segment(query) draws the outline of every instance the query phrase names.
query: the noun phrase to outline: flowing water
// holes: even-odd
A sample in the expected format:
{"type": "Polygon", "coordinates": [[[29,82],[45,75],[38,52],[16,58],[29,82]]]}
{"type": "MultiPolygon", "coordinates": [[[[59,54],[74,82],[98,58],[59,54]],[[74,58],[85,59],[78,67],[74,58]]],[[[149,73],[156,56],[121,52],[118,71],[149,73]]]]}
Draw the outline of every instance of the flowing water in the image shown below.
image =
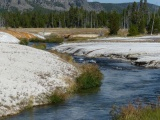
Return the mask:
{"type": "MultiPolygon", "coordinates": [[[[157,98],[160,94],[160,69],[148,69],[141,67],[134,66],[129,63],[115,60],[111,60],[104,58],[99,58],[95,59],[92,59],[96,61],[99,66],[101,71],[104,75],[103,83],[101,87],[98,89],[79,94],[74,95],[63,103],[56,105],[51,105],[39,107],[36,107],[30,110],[27,110],[22,112],[18,115],[10,117],[9,117],[5,120],[107,120],[111,119],[111,117],[109,113],[113,105],[121,106],[126,104],[130,102],[134,103],[138,98],[145,102],[155,102],[157,98]]],[[[75,57],[75,60],[79,62],[83,62],[89,59],[83,58],[75,57]]]]}

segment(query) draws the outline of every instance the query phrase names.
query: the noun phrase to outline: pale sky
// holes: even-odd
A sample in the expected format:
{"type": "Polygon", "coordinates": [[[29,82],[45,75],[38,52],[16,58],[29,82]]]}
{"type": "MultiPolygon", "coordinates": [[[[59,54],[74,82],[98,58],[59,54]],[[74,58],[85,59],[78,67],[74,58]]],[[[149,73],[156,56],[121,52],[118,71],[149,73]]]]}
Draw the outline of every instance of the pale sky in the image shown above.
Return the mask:
{"type": "MultiPolygon", "coordinates": [[[[139,2],[141,0],[87,0],[91,2],[95,1],[103,3],[120,3],[131,2],[135,2],[133,1],[139,2]]],[[[160,0],[148,0],[148,2],[153,4],[160,5],[160,0]]]]}

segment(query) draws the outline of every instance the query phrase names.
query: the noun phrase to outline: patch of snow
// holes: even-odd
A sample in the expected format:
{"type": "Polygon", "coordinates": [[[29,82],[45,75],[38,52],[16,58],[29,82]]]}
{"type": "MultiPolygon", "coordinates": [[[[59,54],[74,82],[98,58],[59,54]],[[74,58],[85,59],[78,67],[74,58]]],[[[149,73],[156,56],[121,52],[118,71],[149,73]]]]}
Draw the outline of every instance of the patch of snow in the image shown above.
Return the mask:
{"type": "Polygon", "coordinates": [[[49,32],[39,32],[38,34],[42,36],[49,36],[53,33],[49,32]]]}
{"type": "Polygon", "coordinates": [[[18,113],[20,111],[31,104],[34,106],[48,103],[48,99],[46,99],[46,96],[51,94],[56,88],[60,88],[64,93],[69,86],[70,85],[66,82],[66,78],[67,79],[73,80],[76,75],[77,75],[77,70],[75,67],[61,59],[57,56],[54,54],[26,46],[22,46],[17,44],[8,44],[0,43],[0,116],[4,116],[18,113]]]}
{"type": "Polygon", "coordinates": [[[44,40],[46,39],[43,35],[39,35],[39,34],[32,33],[33,36],[34,34],[34,36],[44,40]]]}
{"type": "Polygon", "coordinates": [[[20,41],[15,37],[9,34],[4,32],[0,32],[0,43],[14,43],[18,44],[20,41]]]}
{"type": "Polygon", "coordinates": [[[97,34],[79,34],[75,35],[72,35],[72,37],[80,37],[93,38],[99,37],[99,35],[97,34]]]}
{"type": "Polygon", "coordinates": [[[119,41],[143,41],[150,40],[151,41],[155,39],[160,39],[160,35],[155,35],[151,36],[147,36],[135,37],[114,37],[100,38],[93,39],[91,40],[96,40],[109,41],[116,41],[114,40],[119,41]]]}
{"type": "Polygon", "coordinates": [[[132,43],[127,42],[123,43],[118,42],[114,43],[108,42],[92,42],[88,43],[75,43],[63,44],[52,49],[55,49],[59,51],[60,52],[65,52],[76,55],[92,57],[108,57],[112,58],[117,59],[131,60],[133,62],[138,64],[136,65],[141,65],[142,62],[143,64],[142,66],[149,67],[160,67],[160,43],[134,43],[136,42],[132,43]],[[145,62],[147,64],[144,64],[145,62]]]}

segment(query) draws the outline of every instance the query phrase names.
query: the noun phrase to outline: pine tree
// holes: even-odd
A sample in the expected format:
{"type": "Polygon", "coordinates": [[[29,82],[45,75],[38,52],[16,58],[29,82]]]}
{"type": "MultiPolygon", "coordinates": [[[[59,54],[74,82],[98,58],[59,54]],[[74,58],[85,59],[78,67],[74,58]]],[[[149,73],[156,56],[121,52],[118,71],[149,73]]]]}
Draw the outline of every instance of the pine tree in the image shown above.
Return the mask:
{"type": "Polygon", "coordinates": [[[131,24],[137,24],[139,19],[138,11],[138,7],[136,2],[134,2],[132,6],[131,17],[131,24]]]}
{"type": "Polygon", "coordinates": [[[110,13],[109,18],[109,22],[110,34],[112,35],[116,35],[118,31],[120,29],[120,25],[119,21],[120,23],[120,18],[119,14],[115,11],[114,11],[110,13]]]}
{"type": "Polygon", "coordinates": [[[145,20],[143,19],[141,19],[138,26],[138,31],[139,33],[144,34],[145,32],[145,20]]]}
{"type": "Polygon", "coordinates": [[[135,36],[139,34],[138,30],[138,26],[133,24],[133,25],[130,26],[129,31],[129,35],[127,36],[135,36]]]}
{"type": "Polygon", "coordinates": [[[147,25],[148,24],[150,19],[149,18],[149,12],[147,0],[144,0],[143,9],[143,11],[146,27],[147,25]]]}
{"type": "Polygon", "coordinates": [[[152,17],[147,27],[147,30],[149,34],[151,33],[156,34],[160,33],[160,17],[156,16],[155,15],[155,20],[154,17],[154,15],[152,15],[152,17]],[[153,20],[154,18],[154,23],[153,25],[153,20]]]}
{"type": "Polygon", "coordinates": [[[139,11],[143,11],[143,0],[140,0],[140,6],[139,11]]]}
{"type": "Polygon", "coordinates": [[[145,6],[143,2],[143,0],[140,0],[140,4],[139,13],[139,18],[138,29],[139,33],[144,34],[145,32],[146,21],[145,12],[144,6],[145,6]]]}

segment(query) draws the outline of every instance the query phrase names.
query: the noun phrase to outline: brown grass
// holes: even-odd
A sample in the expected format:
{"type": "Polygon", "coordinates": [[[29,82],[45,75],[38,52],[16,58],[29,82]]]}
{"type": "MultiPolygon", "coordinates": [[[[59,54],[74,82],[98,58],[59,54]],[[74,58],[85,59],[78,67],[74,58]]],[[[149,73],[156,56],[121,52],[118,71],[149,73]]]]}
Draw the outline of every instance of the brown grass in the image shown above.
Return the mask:
{"type": "Polygon", "coordinates": [[[120,29],[118,32],[118,36],[126,37],[128,34],[128,29],[120,29]]]}
{"type": "MultiPolygon", "coordinates": [[[[15,28],[10,28],[8,29],[0,29],[0,31],[6,32],[14,36],[19,39],[24,38],[29,39],[33,39],[37,38],[33,35],[29,33],[34,33],[38,34],[40,32],[45,32],[43,31],[47,32],[52,33],[52,35],[58,36],[60,38],[65,38],[63,37],[68,36],[68,42],[75,42],[73,41],[78,42],[85,41],[91,38],[83,37],[71,37],[73,36],[81,34],[96,34],[100,36],[101,37],[108,37],[109,33],[109,30],[105,28],[44,28],[46,29],[42,28],[19,28],[13,29],[15,28]]],[[[120,29],[118,32],[118,36],[127,36],[128,32],[128,30],[126,29],[120,29]]]]}
{"type": "Polygon", "coordinates": [[[69,85],[69,88],[67,90],[67,94],[71,95],[69,94],[72,93],[76,91],[77,89],[77,85],[75,81],[68,78],[65,78],[65,82],[69,85]]]}
{"type": "Polygon", "coordinates": [[[64,60],[74,65],[76,65],[73,63],[75,63],[71,55],[70,55],[66,53],[61,53],[55,50],[50,50],[49,52],[53,53],[60,57],[60,59],[61,57],[63,61],[64,60]]]}
{"type": "MultiPolygon", "coordinates": [[[[44,28],[46,29],[42,28],[17,28],[16,31],[19,32],[23,32],[27,33],[25,32],[33,33],[37,33],[45,31],[45,32],[49,32],[55,34],[59,36],[63,36],[67,34],[68,35],[83,34],[100,34],[102,31],[102,33],[106,33],[108,30],[105,28],[44,28]]],[[[15,31],[14,30],[13,28],[9,28],[9,30],[15,31]]]]}
{"type": "Polygon", "coordinates": [[[160,98],[158,98],[158,103],[154,104],[145,105],[144,103],[139,102],[135,104],[133,104],[129,103],[129,104],[120,108],[116,108],[116,106],[113,107],[111,111],[112,119],[115,120],[160,120],[160,106],[159,102],[160,102],[159,100],[160,98]]]}
{"type": "Polygon", "coordinates": [[[50,96],[48,96],[49,103],[54,104],[60,103],[65,101],[67,97],[67,94],[62,92],[62,91],[57,88],[50,96]]]}
{"type": "Polygon", "coordinates": [[[5,32],[14,36],[19,39],[25,38],[28,39],[35,38],[35,36],[29,33],[25,32],[18,31],[10,30],[4,30],[6,29],[2,30],[2,28],[0,31],[3,32],[5,32]]]}
{"type": "Polygon", "coordinates": [[[82,37],[76,37],[74,38],[70,38],[66,41],[69,42],[82,42],[90,39],[92,38],[88,38],[84,37],[86,38],[82,37]]]}

